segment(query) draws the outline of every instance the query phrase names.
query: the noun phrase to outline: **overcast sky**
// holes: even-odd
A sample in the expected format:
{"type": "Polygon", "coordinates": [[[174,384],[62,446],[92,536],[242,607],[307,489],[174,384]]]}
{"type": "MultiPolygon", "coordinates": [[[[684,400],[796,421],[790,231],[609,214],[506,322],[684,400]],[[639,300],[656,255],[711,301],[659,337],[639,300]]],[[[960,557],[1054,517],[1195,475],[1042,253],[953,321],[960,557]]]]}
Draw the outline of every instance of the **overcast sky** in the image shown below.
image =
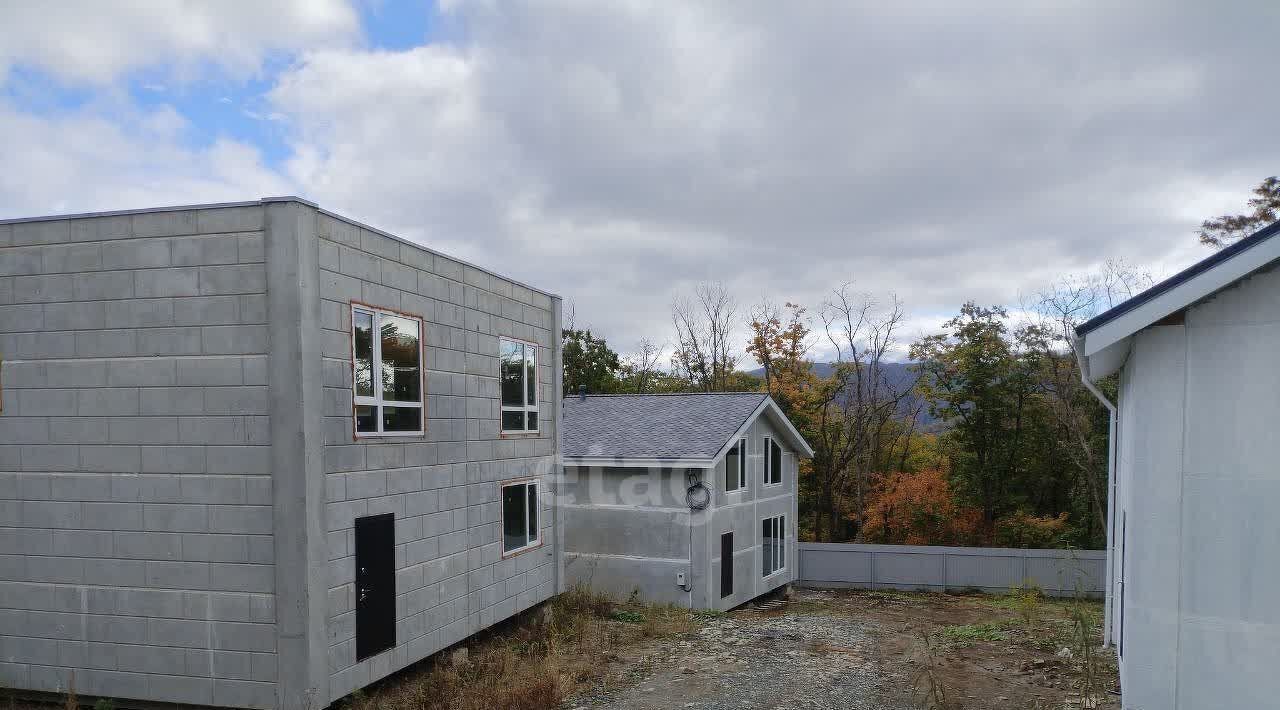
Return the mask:
{"type": "Polygon", "coordinates": [[[1084,272],[1109,259],[1125,259],[1163,276],[1206,255],[1193,232],[1203,218],[1242,210],[1252,185],[1278,171],[1274,56],[1280,5],[1273,2],[804,2],[535,2],[445,0],[438,4],[315,0],[181,3],[22,3],[4,8],[0,32],[0,218],[301,194],[333,210],[565,296],[585,324],[625,352],[641,337],[670,338],[669,302],[701,280],[721,280],[745,306],[763,297],[815,306],[842,281],[883,297],[896,292],[910,315],[906,339],[933,328],[965,300],[1010,304],[1063,274],[1084,272]]]}

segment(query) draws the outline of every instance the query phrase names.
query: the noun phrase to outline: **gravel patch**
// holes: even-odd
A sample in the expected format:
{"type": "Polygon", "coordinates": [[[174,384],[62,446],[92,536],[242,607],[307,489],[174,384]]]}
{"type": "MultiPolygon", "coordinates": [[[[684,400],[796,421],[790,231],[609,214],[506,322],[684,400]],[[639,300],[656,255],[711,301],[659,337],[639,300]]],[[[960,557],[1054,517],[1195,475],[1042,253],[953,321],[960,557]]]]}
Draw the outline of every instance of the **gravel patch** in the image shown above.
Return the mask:
{"type": "Polygon", "coordinates": [[[709,620],[690,637],[662,643],[632,668],[630,680],[621,690],[571,698],[565,707],[582,709],[604,707],[637,710],[667,710],[671,708],[703,708],[709,710],[737,710],[741,708],[838,708],[842,710],[910,710],[909,679],[887,669],[877,659],[875,648],[876,623],[848,617],[805,613],[802,605],[791,605],[774,612],[742,611],[709,620]]]}

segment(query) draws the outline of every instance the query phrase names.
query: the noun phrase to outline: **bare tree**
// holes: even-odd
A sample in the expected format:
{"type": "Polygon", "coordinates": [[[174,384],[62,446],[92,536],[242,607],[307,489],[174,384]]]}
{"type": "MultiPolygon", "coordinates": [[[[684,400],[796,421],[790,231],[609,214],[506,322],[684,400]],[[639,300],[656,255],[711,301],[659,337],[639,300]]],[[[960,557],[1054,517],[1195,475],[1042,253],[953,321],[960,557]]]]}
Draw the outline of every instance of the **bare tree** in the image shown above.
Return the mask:
{"type": "Polygon", "coordinates": [[[572,331],[576,329],[576,307],[574,302],[570,301],[564,306],[562,317],[562,331],[572,331]]]}
{"type": "Polygon", "coordinates": [[[728,389],[729,378],[742,356],[732,344],[731,333],[737,322],[737,303],[720,282],[698,284],[692,297],[677,298],[672,304],[672,317],[676,335],[676,349],[670,358],[676,375],[686,379],[692,388],[706,392],[724,391],[728,389]]]}
{"type": "Polygon", "coordinates": [[[1097,273],[1067,277],[1037,295],[1023,308],[1050,336],[1045,342],[1043,386],[1062,444],[1074,474],[1072,485],[1084,488],[1091,503],[1091,525],[1097,524],[1095,531],[1099,534],[1106,528],[1105,496],[1106,460],[1105,432],[1100,405],[1084,388],[1070,342],[1076,327],[1091,317],[1116,305],[1152,285],[1152,276],[1121,262],[1109,262],[1097,273]]]}
{"type": "Polygon", "coordinates": [[[825,337],[834,352],[833,373],[820,387],[813,442],[815,451],[812,466],[818,498],[814,513],[814,530],[819,539],[836,539],[841,516],[841,501],[852,499],[854,534],[861,529],[864,504],[870,476],[883,461],[891,460],[895,440],[907,433],[895,423],[901,418],[903,405],[911,390],[887,377],[885,364],[896,343],[896,332],[903,319],[902,303],[894,296],[883,306],[868,294],[855,294],[847,282],[834,291],[819,312],[825,337]]]}
{"type": "Polygon", "coordinates": [[[665,344],[656,344],[648,338],[640,340],[634,353],[625,357],[623,363],[624,379],[628,380],[633,386],[635,394],[646,394],[650,392],[653,386],[655,378],[659,371],[658,364],[665,349],[665,344]]]}

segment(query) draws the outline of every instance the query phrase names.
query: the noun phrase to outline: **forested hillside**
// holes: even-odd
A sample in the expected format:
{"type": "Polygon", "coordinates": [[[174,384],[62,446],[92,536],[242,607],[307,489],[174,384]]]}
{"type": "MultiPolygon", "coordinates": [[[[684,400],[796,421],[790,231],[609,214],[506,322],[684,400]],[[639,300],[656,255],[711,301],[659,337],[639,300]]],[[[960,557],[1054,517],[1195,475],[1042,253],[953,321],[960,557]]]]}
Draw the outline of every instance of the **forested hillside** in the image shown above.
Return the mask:
{"type": "MultiPolygon", "coordinates": [[[[890,361],[879,364],[886,383],[892,387],[913,392],[902,402],[902,414],[909,417],[912,412],[918,412],[918,422],[922,431],[936,431],[945,426],[945,422],[940,422],[930,411],[923,401],[913,390],[918,374],[915,363],[890,361]]],[[[837,365],[833,363],[815,362],[811,365],[813,374],[820,379],[828,379],[835,373],[837,365]]],[[[751,376],[763,381],[765,372],[762,367],[747,371],[751,376]]]]}
{"type": "MultiPolygon", "coordinates": [[[[878,300],[842,284],[812,311],[801,305],[760,303],[742,314],[732,296],[719,284],[705,284],[672,305],[673,338],[660,346],[644,340],[622,357],[604,340],[570,322],[564,333],[564,393],[663,392],[769,391],[816,452],[800,464],[800,535],[809,540],[926,544],[1099,548],[1105,543],[1107,412],[1083,386],[1069,339],[1075,324],[1146,286],[1150,279],[1113,264],[1100,273],[1062,281],[1022,305],[1016,317],[1002,307],[967,303],[937,331],[906,344],[898,340],[903,304],[891,297],[878,300]],[[818,343],[832,356],[815,363],[808,356],[818,343]],[[888,359],[909,345],[909,363],[888,359]]],[[[1114,382],[1102,384],[1114,396],[1114,382]]]]}

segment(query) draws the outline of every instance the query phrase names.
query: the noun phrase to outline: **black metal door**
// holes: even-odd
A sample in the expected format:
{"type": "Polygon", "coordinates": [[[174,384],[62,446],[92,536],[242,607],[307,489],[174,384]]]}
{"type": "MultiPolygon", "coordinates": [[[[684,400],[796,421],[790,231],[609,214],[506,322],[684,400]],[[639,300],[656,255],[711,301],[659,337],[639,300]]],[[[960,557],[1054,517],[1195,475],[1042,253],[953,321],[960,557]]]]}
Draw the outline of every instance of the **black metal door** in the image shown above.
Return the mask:
{"type": "Polygon", "coordinates": [[[733,594],[733,532],[727,532],[722,534],[721,539],[721,577],[720,581],[721,589],[721,598],[727,597],[733,594]]]}
{"type": "Polygon", "coordinates": [[[356,609],[356,651],[358,661],[395,646],[394,514],[388,513],[355,519],[356,609]]]}

